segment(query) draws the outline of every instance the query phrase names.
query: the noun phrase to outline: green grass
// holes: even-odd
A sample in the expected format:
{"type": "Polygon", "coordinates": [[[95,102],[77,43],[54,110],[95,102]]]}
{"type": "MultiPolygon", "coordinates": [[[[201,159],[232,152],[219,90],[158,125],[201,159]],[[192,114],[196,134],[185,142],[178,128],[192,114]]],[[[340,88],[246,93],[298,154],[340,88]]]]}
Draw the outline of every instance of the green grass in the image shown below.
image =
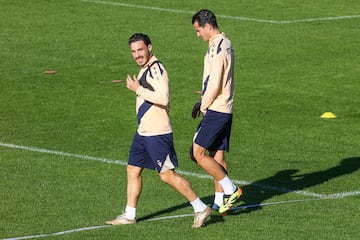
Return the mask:
{"type": "MultiPolygon", "coordinates": [[[[202,170],[188,159],[188,151],[194,131],[199,121],[190,118],[191,107],[200,97],[193,92],[201,88],[202,62],[207,45],[195,37],[191,22],[191,13],[203,8],[209,8],[219,15],[278,21],[356,15],[360,15],[360,5],[354,0],[283,1],[174,1],[154,0],[150,4],[159,8],[182,10],[186,12],[173,12],[72,0],[58,1],[54,0],[12,1],[0,0],[0,167],[0,238],[30,236],[101,225],[121,212],[125,206],[126,175],[125,166],[64,155],[70,153],[126,162],[131,139],[136,128],[135,97],[123,84],[112,84],[111,79],[125,79],[126,74],[137,73],[138,69],[131,56],[127,44],[128,37],[135,32],[145,32],[152,38],[154,52],[167,68],[171,83],[171,114],[175,144],[180,162],[180,171],[204,174],[202,170]],[[36,148],[60,151],[63,155],[6,147],[4,143],[36,148]],[[56,75],[44,75],[46,69],[57,69],[56,75]]],[[[113,227],[45,237],[60,239],[346,239],[358,239],[360,167],[360,97],[360,47],[359,18],[279,24],[275,23],[237,20],[232,18],[218,17],[220,27],[232,41],[236,54],[236,92],[234,118],[230,152],[227,157],[231,178],[250,183],[243,185],[244,195],[240,204],[279,202],[299,199],[304,201],[238,211],[223,219],[215,214],[204,229],[191,230],[192,217],[142,222],[135,226],[113,227]],[[309,201],[317,195],[326,196],[339,193],[353,193],[349,197],[309,201]],[[321,119],[320,115],[328,110],[338,115],[336,119],[321,119]]],[[[144,170],[144,187],[137,213],[139,220],[192,213],[192,208],[177,192],[160,182],[155,172],[144,170]]],[[[201,198],[209,205],[212,200],[213,188],[211,180],[185,175],[201,198]]],[[[148,7],[151,2],[140,0],[116,1],[148,7]]]]}

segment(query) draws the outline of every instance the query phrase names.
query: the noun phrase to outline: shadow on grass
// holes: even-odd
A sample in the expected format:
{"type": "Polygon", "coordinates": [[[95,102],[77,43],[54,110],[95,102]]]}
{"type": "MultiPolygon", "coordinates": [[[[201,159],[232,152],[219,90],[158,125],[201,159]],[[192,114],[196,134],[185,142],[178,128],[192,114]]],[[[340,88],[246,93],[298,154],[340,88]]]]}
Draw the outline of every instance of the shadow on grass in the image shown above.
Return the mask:
{"type": "MultiPolygon", "coordinates": [[[[342,160],[339,165],[326,170],[300,175],[295,175],[299,170],[294,169],[282,170],[277,173],[273,176],[256,181],[248,185],[242,186],[243,191],[243,195],[241,198],[242,205],[249,205],[262,203],[267,200],[275,196],[277,196],[298,190],[302,190],[325,182],[340,176],[350,174],[360,169],[360,157],[353,157],[351,158],[347,158],[342,160]],[[276,186],[286,186],[284,187],[274,187],[276,186]]],[[[139,221],[143,221],[184,208],[189,207],[190,203],[183,203],[145,216],[137,220],[139,221]]],[[[260,207],[241,209],[231,212],[231,215],[237,215],[243,213],[249,213],[261,209],[260,207]]],[[[223,221],[225,219],[217,214],[213,214],[207,224],[208,225],[223,221]]],[[[205,203],[211,204],[213,200],[213,194],[202,198],[205,203]]]]}
{"type": "MultiPolygon", "coordinates": [[[[181,204],[167,208],[157,212],[152,213],[137,219],[138,222],[143,221],[149,220],[149,219],[153,218],[166,214],[177,211],[177,210],[189,207],[190,206],[191,206],[189,202],[188,202],[181,204]]],[[[202,201],[206,203],[207,204],[211,203],[213,200],[213,195],[212,195],[205,197],[201,197],[202,201]]],[[[190,214],[193,212],[189,213],[190,214]]]]}
{"type": "MultiPolygon", "coordinates": [[[[334,167],[321,171],[317,171],[312,173],[297,175],[295,174],[300,170],[293,169],[283,170],[268,178],[262,179],[242,187],[244,194],[241,199],[244,204],[242,205],[247,205],[261,203],[275,196],[277,196],[298,190],[304,190],[307,188],[321,184],[335,178],[352,173],[360,169],[360,157],[354,157],[341,160],[340,164],[334,167]],[[273,187],[276,186],[285,186],[284,188],[280,187],[273,187]]],[[[232,212],[232,215],[255,211],[261,209],[261,207],[241,209],[232,212]]]]}

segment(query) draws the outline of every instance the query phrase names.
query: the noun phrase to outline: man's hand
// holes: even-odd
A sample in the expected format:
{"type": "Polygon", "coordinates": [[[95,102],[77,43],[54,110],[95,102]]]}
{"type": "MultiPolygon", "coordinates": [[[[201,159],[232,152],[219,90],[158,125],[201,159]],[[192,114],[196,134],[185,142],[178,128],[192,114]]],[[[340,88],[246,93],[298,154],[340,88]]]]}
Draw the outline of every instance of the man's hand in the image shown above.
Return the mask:
{"type": "Polygon", "coordinates": [[[127,88],[132,91],[135,92],[136,92],[137,88],[141,85],[140,84],[135,75],[134,74],[132,78],[130,75],[127,75],[127,88]]]}
{"type": "Polygon", "coordinates": [[[197,102],[196,102],[193,107],[192,112],[192,118],[194,118],[194,119],[200,116],[201,113],[200,108],[201,104],[201,100],[197,102]]]}

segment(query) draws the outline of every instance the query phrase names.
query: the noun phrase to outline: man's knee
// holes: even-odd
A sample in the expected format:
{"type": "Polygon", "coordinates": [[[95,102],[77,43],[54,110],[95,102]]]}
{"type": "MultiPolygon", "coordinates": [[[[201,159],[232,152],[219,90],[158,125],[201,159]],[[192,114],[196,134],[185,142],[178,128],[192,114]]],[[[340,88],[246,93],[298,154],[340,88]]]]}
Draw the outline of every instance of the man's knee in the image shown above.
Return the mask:
{"type": "Polygon", "coordinates": [[[190,148],[189,154],[190,152],[190,159],[196,163],[197,163],[197,161],[194,156],[194,152],[193,147],[192,145],[190,148]]]}
{"type": "Polygon", "coordinates": [[[199,145],[198,145],[194,143],[191,147],[190,150],[190,157],[193,161],[197,163],[202,160],[203,157],[205,153],[206,149],[205,149],[199,145]]]}
{"type": "Polygon", "coordinates": [[[160,172],[159,175],[160,180],[166,183],[170,183],[169,182],[173,176],[174,174],[174,170],[172,169],[170,169],[163,172],[160,172]]]}
{"type": "Polygon", "coordinates": [[[127,175],[133,177],[135,177],[140,176],[143,169],[144,168],[136,167],[138,166],[129,165],[128,163],[127,168],[127,175]]]}

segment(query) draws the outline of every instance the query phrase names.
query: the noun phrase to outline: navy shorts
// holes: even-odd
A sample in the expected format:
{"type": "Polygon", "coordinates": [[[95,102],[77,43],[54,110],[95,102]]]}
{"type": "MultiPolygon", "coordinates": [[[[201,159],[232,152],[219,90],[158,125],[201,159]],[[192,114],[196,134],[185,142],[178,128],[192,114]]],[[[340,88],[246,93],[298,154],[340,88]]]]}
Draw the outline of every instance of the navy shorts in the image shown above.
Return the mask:
{"type": "Polygon", "coordinates": [[[208,110],[205,115],[200,124],[194,136],[193,142],[201,146],[210,151],[222,150],[229,151],[230,139],[231,130],[232,122],[232,114],[223,113],[210,110],[208,110]]]}
{"type": "Polygon", "coordinates": [[[156,169],[159,173],[171,169],[173,169],[178,166],[178,162],[174,146],[172,133],[168,134],[153,136],[142,136],[136,133],[133,139],[129,154],[128,163],[130,165],[137,166],[141,168],[156,169]]]}

